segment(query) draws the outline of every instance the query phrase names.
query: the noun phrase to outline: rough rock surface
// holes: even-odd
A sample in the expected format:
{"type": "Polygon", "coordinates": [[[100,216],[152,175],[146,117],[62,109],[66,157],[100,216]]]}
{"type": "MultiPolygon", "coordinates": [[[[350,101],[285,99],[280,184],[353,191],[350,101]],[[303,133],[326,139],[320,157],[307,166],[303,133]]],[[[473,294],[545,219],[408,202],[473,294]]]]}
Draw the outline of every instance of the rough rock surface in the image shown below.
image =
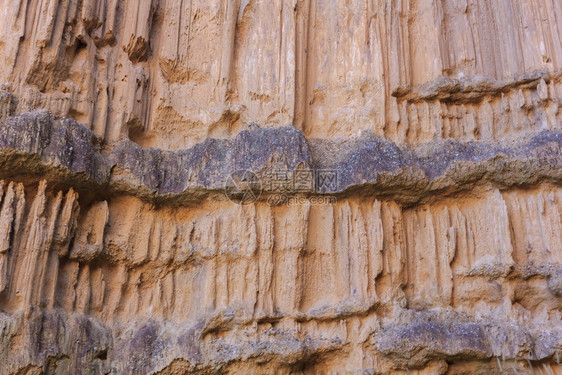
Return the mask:
{"type": "Polygon", "coordinates": [[[0,323],[0,375],[79,374],[521,374],[562,374],[562,3],[557,0],[364,0],[342,1],[306,0],[269,1],[251,0],[0,0],[0,323]]]}

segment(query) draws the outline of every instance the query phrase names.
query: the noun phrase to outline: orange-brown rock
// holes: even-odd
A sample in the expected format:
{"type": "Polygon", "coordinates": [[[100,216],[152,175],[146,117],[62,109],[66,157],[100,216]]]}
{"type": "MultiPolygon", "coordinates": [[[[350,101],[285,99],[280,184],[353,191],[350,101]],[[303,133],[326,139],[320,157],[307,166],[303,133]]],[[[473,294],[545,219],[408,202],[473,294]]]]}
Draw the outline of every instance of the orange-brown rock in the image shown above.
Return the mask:
{"type": "Polygon", "coordinates": [[[557,0],[350,0],[211,0],[0,0],[0,341],[0,375],[79,374],[562,374],[562,23],[562,3],[557,0]]]}

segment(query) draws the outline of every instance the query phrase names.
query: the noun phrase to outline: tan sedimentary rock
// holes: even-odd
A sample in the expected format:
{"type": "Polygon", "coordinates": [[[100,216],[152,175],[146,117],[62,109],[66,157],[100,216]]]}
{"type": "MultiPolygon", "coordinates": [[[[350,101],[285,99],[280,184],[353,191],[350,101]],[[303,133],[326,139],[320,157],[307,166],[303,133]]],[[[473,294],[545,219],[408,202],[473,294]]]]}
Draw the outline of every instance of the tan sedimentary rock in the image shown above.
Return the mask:
{"type": "Polygon", "coordinates": [[[140,373],[165,369],[174,361],[192,369],[224,366],[234,372],[248,366],[248,371],[271,371],[274,367],[294,372],[310,360],[306,372],[343,371],[368,367],[380,371],[423,368],[430,373],[435,360],[446,369],[445,360],[495,368],[495,357],[525,372],[525,358],[551,358],[554,362],[561,338],[559,291],[548,280],[560,278],[560,231],[562,198],[559,187],[549,186],[503,192],[487,190],[462,200],[450,198],[411,208],[400,208],[395,202],[348,197],[332,205],[269,206],[266,202],[239,206],[228,202],[207,202],[197,207],[158,207],[129,196],[93,203],[85,213],[67,214],[75,194],[48,193],[43,181],[36,192],[7,200],[16,207],[21,199],[30,201],[30,209],[23,215],[2,216],[2,223],[13,221],[21,234],[14,239],[9,254],[8,293],[4,294],[3,358],[8,374],[29,365],[43,366],[51,350],[76,356],[75,350],[59,346],[78,335],[89,335],[83,349],[89,354],[53,366],[78,366],[87,359],[88,366],[109,366],[119,373],[140,373]],[[55,239],[66,235],[53,232],[54,226],[75,232],[73,242],[54,251],[55,239]],[[45,345],[34,341],[53,328],[61,337],[45,337],[45,345]],[[33,330],[23,342],[12,336],[24,328],[33,330]],[[50,327],[25,326],[28,318],[50,327]],[[102,237],[104,251],[90,250],[102,237]],[[132,370],[123,358],[137,358],[132,370]]]}
{"type": "Polygon", "coordinates": [[[21,112],[34,108],[45,108],[57,115],[74,118],[110,142],[128,135],[143,146],[179,149],[211,137],[230,137],[254,122],[265,127],[293,125],[311,137],[343,137],[367,130],[393,141],[412,143],[437,139],[495,139],[530,130],[559,128],[560,114],[562,43],[558,21],[562,16],[562,7],[557,0],[515,0],[492,5],[482,0],[429,1],[421,0],[331,2],[311,0],[271,1],[246,0],[180,1],[118,1],[114,0],[60,1],[21,1],[3,0],[0,51],[3,63],[0,79],[18,99],[17,110],[21,112]]]}
{"type": "Polygon", "coordinates": [[[562,110],[562,2],[555,0],[439,0],[269,1],[251,0],[193,1],[181,0],[0,0],[0,317],[0,374],[388,374],[562,374],[562,110]],[[240,170],[250,170],[260,182],[255,201],[241,203],[228,182],[240,170]],[[312,172],[312,184],[279,192],[279,184],[296,181],[299,172],[312,172]]]}

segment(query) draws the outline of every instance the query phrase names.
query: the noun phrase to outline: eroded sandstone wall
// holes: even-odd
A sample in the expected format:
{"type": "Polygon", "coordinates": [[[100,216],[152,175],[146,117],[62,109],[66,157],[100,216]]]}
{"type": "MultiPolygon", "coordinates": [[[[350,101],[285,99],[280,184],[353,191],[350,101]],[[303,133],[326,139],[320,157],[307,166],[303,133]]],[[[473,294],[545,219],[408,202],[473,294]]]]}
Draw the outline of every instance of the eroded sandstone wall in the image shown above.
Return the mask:
{"type": "Polygon", "coordinates": [[[181,0],[0,0],[0,337],[0,374],[350,374],[562,374],[562,131],[562,24],[562,2],[555,0],[374,0],[335,1],[181,0]],[[261,182],[252,201],[231,201],[227,181],[239,170],[250,171],[261,182]],[[295,189],[293,177],[300,172],[332,173],[328,186],[315,179],[308,187],[295,189]],[[279,200],[279,174],[293,182],[279,200]]]}
{"type": "Polygon", "coordinates": [[[1,1],[3,23],[0,29],[1,82],[18,97],[18,111],[44,107],[56,115],[73,118],[94,131],[98,137],[112,141],[128,135],[144,146],[180,149],[212,137],[231,137],[253,122],[266,127],[293,125],[310,137],[347,137],[366,130],[393,141],[412,143],[437,139],[497,139],[520,131],[558,128],[562,47],[559,20],[562,16],[562,4],[556,0],[444,1],[422,0],[358,0],[354,1],[160,0],[127,1],[107,0],[1,1]]]}

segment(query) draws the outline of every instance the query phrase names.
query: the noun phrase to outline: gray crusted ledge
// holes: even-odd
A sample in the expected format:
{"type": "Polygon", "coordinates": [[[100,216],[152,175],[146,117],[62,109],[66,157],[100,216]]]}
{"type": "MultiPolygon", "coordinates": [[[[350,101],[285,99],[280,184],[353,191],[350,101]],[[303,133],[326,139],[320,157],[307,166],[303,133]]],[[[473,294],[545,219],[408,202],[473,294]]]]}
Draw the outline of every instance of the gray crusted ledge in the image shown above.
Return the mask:
{"type": "MultiPolygon", "coordinates": [[[[226,326],[225,335],[204,340],[206,319],[193,322],[160,322],[145,318],[129,323],[109,324],[93,317],[61,310],[44,311],[38,308],[7,315],[0,313],[0,328],[4,333],[0,347],[0,358],[6,359],[0,368],[0,374],[39,373],[50,364],[73,374],[107,373],[130,374],[152,374],[172,366],[177,361],[184,362],[183,373],[219,374],[238,361],[255,362],[261,365],[269,365],[271,369],[289,368],[301,362],[321,358],[322,354],[344,352],[351,341],[337,337],[325,337],[300,333],[290,329],[272,329],[262,333],[258,341],[252,336],[235,339],[230,328],[226,326]],[[15,333],[24,331],[20,337],[15,333]],[[36,350],[22,350],[31,347],[36,350]]],[[[544,327],[531,322],[525,323],[486,316],[476,319],[458,312],[422,312],[400,308],[395,322],[370,331],[364,344],[389,358],[395,369],[422,369],[429,361],[437,359],[450,360],[461,358],[465,360],[483,360],[498,357],[528,361],[554,360],[561,344],[562,330],[557,326],[545,333],[544,327]]],[[[253,322],[247,322],[246,327],[252,326],[253,322]]]]}
{"type": "Polygon", "coordinates": [[[209,139],[189,149],[178,151],[167,151],[153,148],[145,149],[130,141],[124,140],[111,147],[103,147],[91,131],[72,120],[55,118],[47,112],[35,112],[7,118],[0,126],[0,178],[45,178],[55,185],[72,186],[81,193],[96,195],[118,193],[132,194],[144,199],[163,201],[173,199],[176,204],[196,202],[210,195],[222,194],[226,182],[232,173],[239,170],[251,170],[261,180],[262,198],[279,191],[278,175],[283,175],[290,182],[285,194],[297,193],[291,183],[295,170],[312,172],[314,176],[322,171],[337,174],[331,183],[319,184],[317,180],[309,187],[299,186],[298,193],[305,195],[318,194],[367,194],[379,197],[389,197],[404,203],[416,203],[429,195],[453,193],[462,189],[469,189],[477,183],[487,182],[499,187],[534,184],[544,180],[559,184],[562,180],[562,160],[561,155],[562,131],[544,131],[526,135],[516,140],[493,143],[481,141],[463,142],[454,140],[438,141],[413,148],[399,145],[371,135],[348,141],[307,140],[301,132],[291,127],[242,131],[233,140],[209,139]]]}
{"type": "Polygon", "coordinates": [[[562,70],[548,71],[542,70],[529,73],[503,80],[496,80],[489,77],[484,77],[464,78],[458,79],[446,77],[440,77],[415,87],[397,87],[391,94],[401,100],[406,100],[410,102],[416,102],[437,99],[452,102],[465,102],[478,101],[486,96],[497,95],[508,92],[515,89],[528,88],[536,89],[541,80],[547,83],[554,81],[559,81],[562,76],[562,70]]]}

